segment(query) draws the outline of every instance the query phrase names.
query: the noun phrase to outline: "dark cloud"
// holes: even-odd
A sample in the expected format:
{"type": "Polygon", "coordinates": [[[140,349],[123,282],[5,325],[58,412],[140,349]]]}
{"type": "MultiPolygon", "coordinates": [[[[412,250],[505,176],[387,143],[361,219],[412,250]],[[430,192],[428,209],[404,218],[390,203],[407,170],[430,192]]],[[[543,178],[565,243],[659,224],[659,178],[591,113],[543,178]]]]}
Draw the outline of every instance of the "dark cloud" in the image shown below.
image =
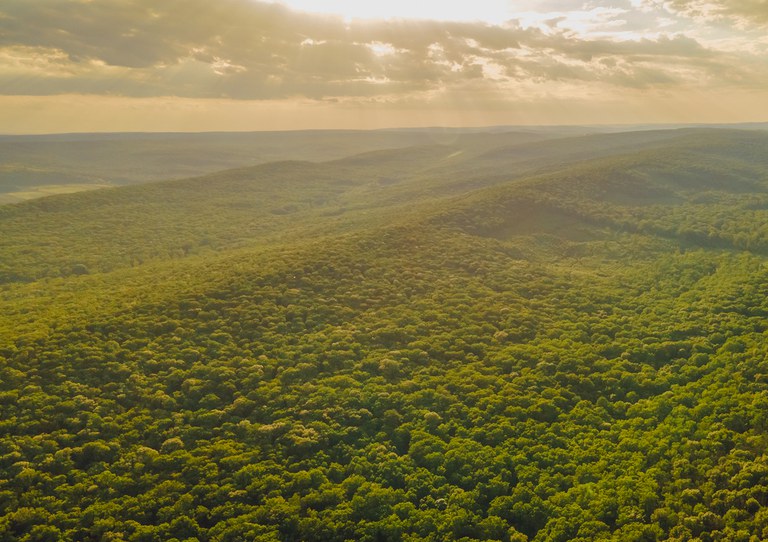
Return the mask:
{"type": "MultiPolygon", "coordinates": [[[[465,86],[472,81],[483,81],[483,89],[523,81],[591,81],[619,87],[639,88],[686,84],[686,77],[704,78],[730,73],[740,85],[748,75],[730,68],[733,58],[707,49],[694,40],[683,36],[617,41],[579,37],[568,31],[553,28],[548,32],[511,23],[504,27],[485,24],[398,20],[346,22],[339,17],[312,15],[291,10],[278,4],[245,0],[123,0],[97,1],[75,0],[5,0],[0,7],[0,88],[4,94],[50,95],[60,93],[111,94],[131,96],[178,96],[200,98],[269,99],[301,96],[316,99],[397,95],[465,86]]],[[[756,19],[764,0],[748,0],[741,14],[756,19]]],[[[687,0],[672,0],[682,11],[687,0]]]]}

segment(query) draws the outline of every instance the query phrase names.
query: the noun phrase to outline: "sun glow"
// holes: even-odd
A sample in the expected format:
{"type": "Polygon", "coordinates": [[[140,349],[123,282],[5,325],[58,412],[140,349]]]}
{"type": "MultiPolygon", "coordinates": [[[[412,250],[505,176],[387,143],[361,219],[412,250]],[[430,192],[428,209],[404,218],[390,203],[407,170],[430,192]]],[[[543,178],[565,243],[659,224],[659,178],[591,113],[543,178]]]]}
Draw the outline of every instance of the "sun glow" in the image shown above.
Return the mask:
{"type": "Polygon", "coordinates": [[[482,21],[498,25],[511,18],[510,0],[475,0],[471,2],[431,2],[407,0],[390,0],[386,2],[371,2],[356,0],[280,0],[279,3],[294,9],[308,12],[340,15],[348,19],[413,19],[455,21],[482,21]]]}

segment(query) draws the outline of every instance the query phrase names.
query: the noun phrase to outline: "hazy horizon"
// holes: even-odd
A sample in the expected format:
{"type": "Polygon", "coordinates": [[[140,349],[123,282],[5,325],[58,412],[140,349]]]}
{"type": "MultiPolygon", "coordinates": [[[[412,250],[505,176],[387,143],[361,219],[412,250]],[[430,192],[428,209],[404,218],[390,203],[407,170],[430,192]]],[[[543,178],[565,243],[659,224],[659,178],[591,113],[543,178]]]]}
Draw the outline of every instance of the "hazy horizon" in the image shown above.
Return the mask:
{"type": "Polygon", "coordinates": [[[138,136],[207,135],[220,134],[224,135],[273,133],[352,132],[395,132],[444,131],[460,133],[477,133],[498,131],[503,132],[549,130],[566,132],[570,130],[591,129],[608,132],[624,132],[654,130],[692,129],[699,128],[750,129],[768,130],[768,121],[724,123],[673,123],[575,124],[514,124],[451,126],[427,125],[397,126],[378,128],[307,128],[251,130],[247,129],[233,130],[208,130],[204,129],[183,131],[173,130],[131,130],[119,131],[111,130],[93,131],[31,132],[0,132],[0,138],[28,137],[33,138],[39,137],[96,136],[138,136]]]}

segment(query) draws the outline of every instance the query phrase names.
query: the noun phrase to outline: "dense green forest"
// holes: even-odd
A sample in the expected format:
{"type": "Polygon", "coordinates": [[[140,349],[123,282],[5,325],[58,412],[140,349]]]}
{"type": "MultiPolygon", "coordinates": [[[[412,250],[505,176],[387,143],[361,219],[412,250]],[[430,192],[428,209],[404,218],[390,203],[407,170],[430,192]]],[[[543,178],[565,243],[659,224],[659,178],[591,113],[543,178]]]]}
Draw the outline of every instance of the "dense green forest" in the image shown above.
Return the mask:
{"type": "Polygon", "coordinates": [[[418,541],[480,540],[513,541],[760,541],[768,538],[768,132],[685,129],[540,138],[491,133],[319,162],[276,162],[192,178],[49,197],[0,208],[0,541],[418,541]]]}

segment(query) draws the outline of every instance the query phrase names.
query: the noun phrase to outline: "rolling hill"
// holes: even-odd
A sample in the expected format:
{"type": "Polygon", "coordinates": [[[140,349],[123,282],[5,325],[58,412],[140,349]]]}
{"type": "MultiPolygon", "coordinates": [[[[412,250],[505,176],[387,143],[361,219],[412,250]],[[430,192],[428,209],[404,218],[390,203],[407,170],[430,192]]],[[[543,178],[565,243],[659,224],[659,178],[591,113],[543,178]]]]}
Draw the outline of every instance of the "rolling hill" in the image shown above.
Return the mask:
{"type": "Polygon", "coordinates": [[[48,197],[0,208],[0,540],[646,540],[759,540],[768,537],[768,423],[768,319],[768,132],[727,129],[685,129],[566,136],[535,141],[517,134],[482,130],[440,143],[424,141],[321,161],[281,161],[182,179],[48,197]]]}
{"type": "MultiPolygon", "coordinates": [[[[248,132],[69,134],[0,136],[0,204],[13,203],[57,193],[63,193],[160,180],[175,179],[215,172],[220,170],[282,160],[329,160],[368,151],[432,144],[439,142],[484,138],[486,134],[470,131],[450,131],[435,129],[423,131],[341,131],[248,132]]],[[[534,141],[561,136],[558,130],[530,130],[522,132],[508,129],[494,135],[509,134],[504,138],[509,141],[534,141]]]]}

